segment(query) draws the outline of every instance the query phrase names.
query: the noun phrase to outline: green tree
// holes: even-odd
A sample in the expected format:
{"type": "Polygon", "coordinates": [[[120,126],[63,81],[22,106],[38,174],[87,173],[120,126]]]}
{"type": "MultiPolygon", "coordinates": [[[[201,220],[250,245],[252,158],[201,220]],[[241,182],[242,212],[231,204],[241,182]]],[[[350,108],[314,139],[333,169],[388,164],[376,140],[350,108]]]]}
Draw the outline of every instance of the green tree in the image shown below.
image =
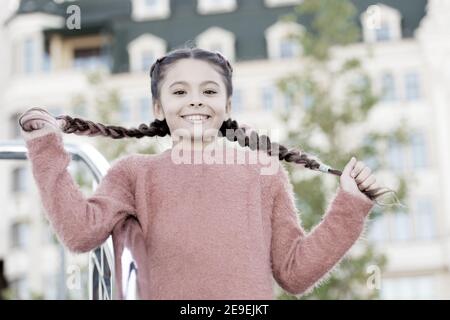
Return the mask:
{"type": "MultiPolygon", "coordinates": [[[[355,20],[356,10],[349,0],[304,0],[292,13],[281,18],[285,22],[310,21],[309,27],[289,37],[298,43],[301,49],[301,71],[288,74],[277,82],[278,89],[293,103],[279,113],[287,128],[286,145],[298,147],[337,169],[342,169],[353,155],[368,164],[374,172],[386,168],[386,160],[381,156],[386,150],[390,140],[403,144],[407,141],[407,130],[404,122],[389,132],[372,131],[361,125],[367,121],[371,111],[380,99],[372,87],[371,79],[366,73],[360,60],[356,57],[340,59],[333,55],[335,49],[341,49],[360,40],[360,32],[355,20]],[[357,133],[349,136],[352,131],[357,133]]],[[[310,292],[300,297],[283,292],[277,299],[379,299],[379,290],[368,289],[367,282],[370,275],[367,268],[373,264],[382,270],[387,261],[384,255],[376,251],[372,243],[361,239],[358,243],[364,250],[352,250],[322,284],[310,292]]],[[[307,232],[322,219],[329,198],[338,186],[339,180],[336,176],[317,173],[289,164],[287,168],[299,200],[298,207],[301,217],[302,225],[307,232]]],[[[396,175],[397,186],[389,186],[395,188],[400,202],[406,197],[406,177],[396,175]]],[[[375,206],[370,217],[371,222],[389,210],[384,207],[375,206]]]]}

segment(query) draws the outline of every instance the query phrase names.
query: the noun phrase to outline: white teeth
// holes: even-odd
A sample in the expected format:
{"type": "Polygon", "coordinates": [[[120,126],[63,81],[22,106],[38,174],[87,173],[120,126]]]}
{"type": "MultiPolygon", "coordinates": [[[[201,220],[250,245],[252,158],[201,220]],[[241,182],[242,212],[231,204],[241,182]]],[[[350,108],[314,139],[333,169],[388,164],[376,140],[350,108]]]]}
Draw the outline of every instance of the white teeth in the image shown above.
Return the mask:
{"type": "Polygon", "coordinates": [[[187,116],[183,116],[184,119],[192,121],[203,121],[209,118],[209,116],[203,115],[191,115],[187,116]]]}

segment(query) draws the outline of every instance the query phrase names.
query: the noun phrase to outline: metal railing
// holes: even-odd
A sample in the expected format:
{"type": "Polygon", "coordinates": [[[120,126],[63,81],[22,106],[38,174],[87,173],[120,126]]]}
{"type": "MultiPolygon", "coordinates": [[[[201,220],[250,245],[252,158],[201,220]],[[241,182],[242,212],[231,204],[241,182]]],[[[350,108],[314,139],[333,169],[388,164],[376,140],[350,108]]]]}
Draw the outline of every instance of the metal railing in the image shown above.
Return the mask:
{"type": "MultiPolygon", "coordinates": [[[[116,295],[114,254],[112,238],[110,235],[107,240],[100,246],[89,252],[89,272],[88,291],[89,299],[94,300],[112,300],[116,295]]],[[[70,142],[64,144],[65,150],[69,152],[73,160],[83,162],[91,172],[97,185],[98,185],[101,179],[107,172],[110,167],[109,163],[97,149],[89,144],[83,143],[70,142]]],[[[26,155],[27,149],[24,140],[0,140],[0,160],[28,160],[26,155]]],[[[127,274],[126,288],[135,284],[129,281],[135,281],[136,277],[131,277],[127,274]]],[[[127,299],[134,298],[126,294],[127,299]]]]}

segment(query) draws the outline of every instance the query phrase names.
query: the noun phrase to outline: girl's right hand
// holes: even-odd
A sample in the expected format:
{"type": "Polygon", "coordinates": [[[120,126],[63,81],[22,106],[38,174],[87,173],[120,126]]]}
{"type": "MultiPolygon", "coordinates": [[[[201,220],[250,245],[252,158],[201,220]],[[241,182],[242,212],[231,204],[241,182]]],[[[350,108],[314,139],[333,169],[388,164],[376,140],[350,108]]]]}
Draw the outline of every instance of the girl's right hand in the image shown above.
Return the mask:
{"type": "Polygon", "coordinates": [[[52,129],[55,131],[60,131],[64,126],[66,122],[62,119],[57,119],[44,109],[38,107],[34,107],[29,109],[19,117],[19,124],[24,132],[29,132],[41,129],[45,127],[48,129],[52,129]]]}

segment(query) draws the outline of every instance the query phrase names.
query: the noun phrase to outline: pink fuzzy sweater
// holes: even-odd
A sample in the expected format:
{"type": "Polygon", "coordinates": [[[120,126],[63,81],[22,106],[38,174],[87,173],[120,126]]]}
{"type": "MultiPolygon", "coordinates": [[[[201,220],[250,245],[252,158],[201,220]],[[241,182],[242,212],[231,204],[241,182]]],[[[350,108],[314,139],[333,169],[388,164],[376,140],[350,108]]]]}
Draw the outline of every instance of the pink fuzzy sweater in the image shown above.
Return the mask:
{"type": "MultiPolygon", "coordinates": [[[[86,252],[102,244],[111,233],[114,241],[118,291],[116,298],[121,298],[120,256],[125,247],[129,247],[137,262],[140,298],[145,299],[274,299],[274,280],[289,293],[300,294],[310,290],[328,275],[361,235],[368,215],[374,204],[370,199],[353,195],[339,188],[329,203],[323,219],[311,232],[307,233],[302,229],[295,203],[295,196],[285,168],[280,164],[277,174],[261,175],[262,164],[177,164],[172,161],[171,148],[157,155],[141,154],[127,155],[115,161],[93,195],[87,198],[83,195],[67,170],[71,157],[64,148],[61,132],[53,132],[26,141],[33,174],[48,218],[59,238],[70,251],[86,252]]],[[[245,148],[239,148],[245,153],[256,152],[245,148]]]]}

